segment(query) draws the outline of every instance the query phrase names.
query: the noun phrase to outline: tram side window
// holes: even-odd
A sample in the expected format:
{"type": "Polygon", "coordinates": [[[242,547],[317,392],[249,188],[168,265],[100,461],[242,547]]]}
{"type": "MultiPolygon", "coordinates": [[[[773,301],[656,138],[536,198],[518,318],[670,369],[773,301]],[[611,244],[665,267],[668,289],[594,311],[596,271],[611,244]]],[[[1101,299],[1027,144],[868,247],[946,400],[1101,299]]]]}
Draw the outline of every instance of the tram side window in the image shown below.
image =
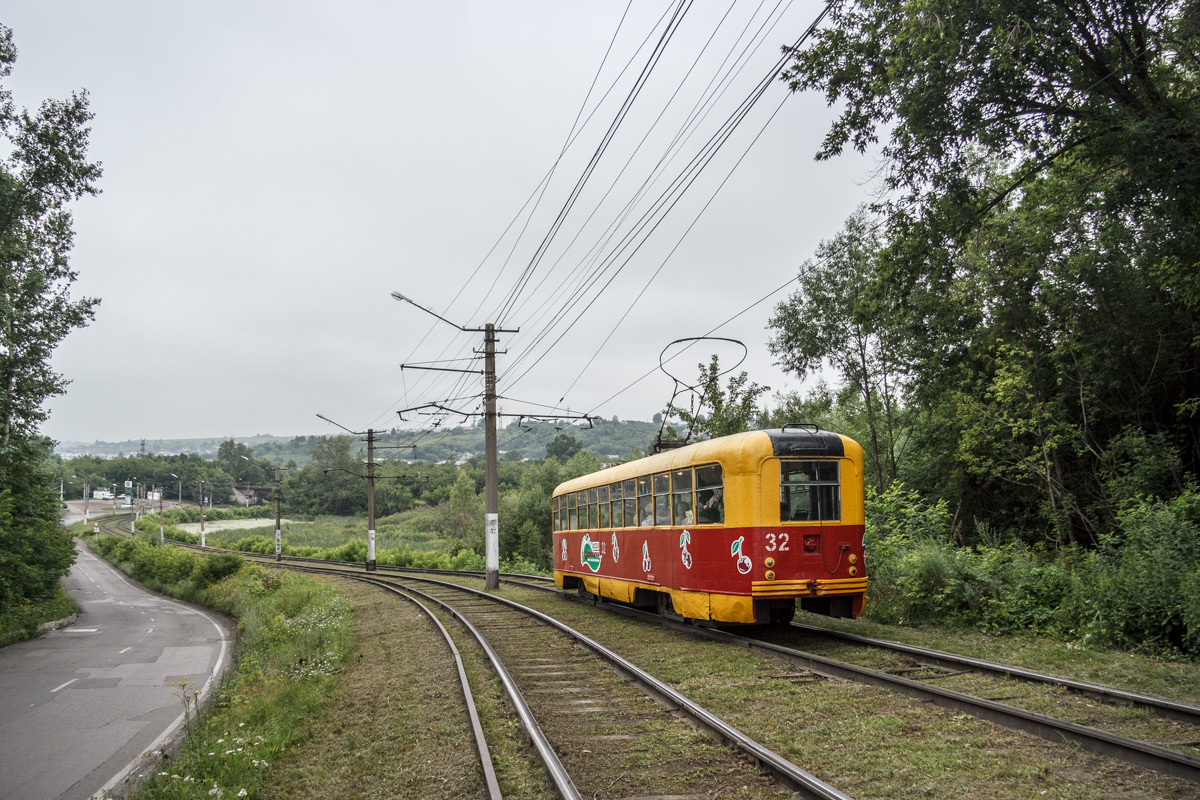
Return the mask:
{"type": "Polygon", "coordinates": [[[637,510],[638,526],[650,526],[654,525],[653,503],[651,489],[651,478],[647,476],[637,478],[637,510]]]}
{"type": "Polygon", "coordinates": [[[694,517],[693,510],[694,500],[692,491],[693,483],[692,469],[677,470],[671,473],[671,500],[672,522],[676,525],[689,525],[694,524],[694,517]]]}
{"type": "Polygon", "coordinates": [[[636,482],[633,478],[623,482],[622,489],[624,509],[624,524],[630,527],[638,525],[636,490],[636,482]]]}
{"type": "Polygon", "coordinates": [[[587,527],[594,530],[597,526],[597,490],[593,488],[587,490],[588,504],[587,527]]]}
{"type": "Polygon", "coordinates": [[[654,525],[671,525],[671,516],[670,473],[663,472],[653,475],[654,515],[654,525]]]}
{"type": "Polygon", "coordinates": [[[624,526],[622,495],[622,483],[614,483],[609,486],[609,490],[611,505],[611,526],[614,528],[619,528],[624,526]]]}
{"type": "Polygon", "coordinates": [[[571,493],[566,497],[568,509],[568,518],[569,530],[578,530],[577,504],[577,498],[575,493],[571,493]]]}
{"type": "Polygon", "coordinates": [[[830,460],[805,460],[801,461],[782,461],[780,483],[780,512],[782,521],[835,520],[840,519],[840,498],[839,467],[838,462],[830,460]]]}
{"type": "Polygon", "coordinates": [[[560,498],[556,496],[552,498],[552,529],[555,533],[561,530],[560,503],[560,498]]]}
{"type": "Polygon", "coordinates": [[[724,500],[722,467],[718,464],[695,468],[696,508],[696,519],[698,524],[724,523],[724,500]]]}
{"type": "Polygon", "coordinates": [[[598,494],[598,528],[607,528],[610,526],[609,503],[609,486],[601,486],[596,490],[598,494]]]}

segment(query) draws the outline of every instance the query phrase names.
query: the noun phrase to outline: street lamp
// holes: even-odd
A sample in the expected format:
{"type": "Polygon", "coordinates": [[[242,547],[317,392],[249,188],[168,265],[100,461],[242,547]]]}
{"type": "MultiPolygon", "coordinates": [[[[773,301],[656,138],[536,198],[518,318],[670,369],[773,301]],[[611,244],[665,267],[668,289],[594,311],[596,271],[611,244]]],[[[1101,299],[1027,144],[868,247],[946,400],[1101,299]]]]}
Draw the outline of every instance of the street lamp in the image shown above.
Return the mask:
{"type": "Polygon", "coordinates": [[[492,323],[487,323],[484,328],[468,328],[457,325],[400,293],[392,291],[391,296],[398,301],[409,303],[442,321],[464,332],[484,332],[485,355],[484,386],[485,416],[485,560],[486,574],[485,585],[488,590],[498,589],[499,583],[498,532],[498,487],[495,354],[496,333],[518,333],[519,329],[508,330],[495,328],[492,323]]]}
{"type": "Polygon", "coordinates": [[[173,473],[169,473],[171,477],[175,477],[179,481],[178,492],[178,500],[177,504],[181,507],[182,503],[182,482],[181,477],[173,473]]]}

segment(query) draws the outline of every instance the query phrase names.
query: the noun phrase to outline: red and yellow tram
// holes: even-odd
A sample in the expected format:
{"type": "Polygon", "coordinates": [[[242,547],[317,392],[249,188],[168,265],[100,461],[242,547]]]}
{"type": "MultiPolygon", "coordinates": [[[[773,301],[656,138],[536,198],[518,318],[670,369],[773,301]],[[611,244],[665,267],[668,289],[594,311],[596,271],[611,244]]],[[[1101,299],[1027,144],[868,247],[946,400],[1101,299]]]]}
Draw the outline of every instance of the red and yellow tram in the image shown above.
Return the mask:
{"type": "Polygon", "coordinates": [[[606,469],[560,484],[552,497],[554,573],[557,586],[685,618],[724,623],[764,623],[790,621],[798,599],[803,609],[833,616],[858,616],[862,611],[867,582],[863,560],[863,449],[849,438],[809,426],[786,426],[782,429],[750,432],[715,438],[606,469]]]}

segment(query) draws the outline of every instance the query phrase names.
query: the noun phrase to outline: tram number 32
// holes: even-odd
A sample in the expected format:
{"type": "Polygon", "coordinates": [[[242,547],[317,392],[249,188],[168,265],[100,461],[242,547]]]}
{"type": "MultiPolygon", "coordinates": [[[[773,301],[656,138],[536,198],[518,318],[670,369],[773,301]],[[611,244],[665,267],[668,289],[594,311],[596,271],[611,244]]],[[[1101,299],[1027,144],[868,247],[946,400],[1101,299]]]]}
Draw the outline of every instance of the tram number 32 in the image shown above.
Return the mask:
{"type": "Polygon", "coordinates": [[[765,537],[767,542],[764,550],[771,551],[789,551],[789,533],[767,533],[765,537]]]}

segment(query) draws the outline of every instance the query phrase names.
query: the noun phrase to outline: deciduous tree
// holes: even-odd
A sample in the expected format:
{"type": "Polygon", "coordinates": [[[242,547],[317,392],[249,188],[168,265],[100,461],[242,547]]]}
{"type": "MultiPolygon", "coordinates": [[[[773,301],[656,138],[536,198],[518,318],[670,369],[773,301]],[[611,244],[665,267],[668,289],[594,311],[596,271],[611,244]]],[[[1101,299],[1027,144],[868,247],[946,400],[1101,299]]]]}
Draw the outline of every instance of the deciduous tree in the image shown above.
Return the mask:
{"type": "MultiPolygon", "coordinates": [[[[70,537],[58,527],[57,493],[46,465],[53,444],[39,435],[39,426],[46,418],[45,400],[65,391],[66,379],[52,370],[50,360],[54,349],[70,331],[91,321],[97,299],[73,300],[68,292],[77,274],[68,266],[73,234],[68,204],[86,194],[95,194],[101,166],[87,160],[90,114],[86,92],[73,93],[67,100],[45,100],[36,113],[15,109],[10,88],[0,82],[0,156],[0,607],[46,598],[74,559],[70,537]]],[[[17,55],[12,30],[0,24],[0,81],[9,77],[17,55]]]]}

